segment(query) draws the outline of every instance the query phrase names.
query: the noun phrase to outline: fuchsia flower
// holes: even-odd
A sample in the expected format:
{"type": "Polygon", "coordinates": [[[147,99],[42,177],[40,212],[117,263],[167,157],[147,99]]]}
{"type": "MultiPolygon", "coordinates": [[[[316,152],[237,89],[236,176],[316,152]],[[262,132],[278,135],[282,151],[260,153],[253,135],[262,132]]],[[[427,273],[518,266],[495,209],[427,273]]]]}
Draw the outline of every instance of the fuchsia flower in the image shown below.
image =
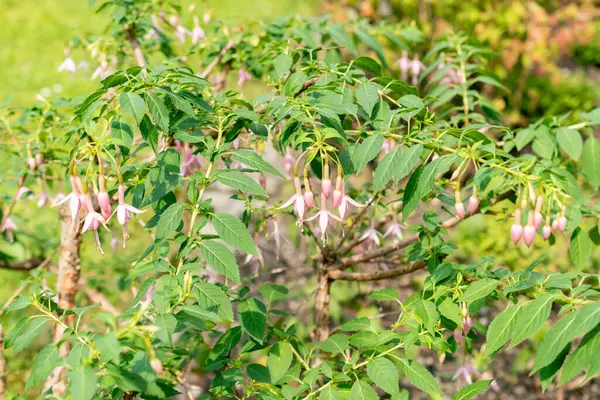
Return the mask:
{"type": "Polygon", "coordinates": [[[91,195],[89,192],[85,198],[86,200],[85,205],[87,209],[87,214],[84,220],[82,229],[82,233],[90,230],[94,231],[95,243],[98,250],[101,254],[104,254],[99,238],[98,230],[101,224],[108,230],[108,228],[106,225],[106,219],[99,213],[95,211],[93,205],[91,195]]]}
{"type": "Polygon", "coordinates": [[[106,190],[105,184],[105,180],[103,176],[99,176],[99,192],[97,196],[98,205],[100,206],[102,216],[107,220],[109,219],[112,213],[109,196],[106,190]]]}
{"type": "Polygon", "coordinates": [[[366,240],[377,245],[378,246],[380,246],[380,241],[379,236],[383,236],[372,226],[364,232],[359,238],[361,242],[366,240]]]}
{"type": "Polygon", "coordinates": [[[32,197],[31,196],[32,191],[28,188],[24,186],[21,186],[18,190],[16,194],[16,200],[19,200],[24,199],[26,200],[32,197]]]}
{"type": "Polygon", "coordinates": [[[537,197],[534,216],[533,217],[533,227],[534,225],[536,231],[538,230],[542,223],[543,219],[543,217],[541,213],[541,209],[543,204],[543,198],[541,195],[537,197]]]}
{"type": "Polygon", "coordinates": [[[516,245],[517,245],[520,240],[523,233],[523,227],[521,224],[521,212],[520,208],[515,210],[514,219],[514,223],[511,227],[510,231],[511,235],[511,238],[515,246],[516,245]]]}
{"type": "Polygon", "coordinates": [[[201,168],[202,164],[202,159],[200,155],[194,154],[193,150],[189,144],[190,143],[184,143],[183,145],[178,141],[176,139],[175,143],[176,147],[181,154],[180,175],[184,177],[187,176],[192,175],[194,171],[201,168]]]}
{"type": "Polygon", "coordinates": [[[17,226],[14,222],[10,217],[11,216],[7,216],[0,227],[0,232],[5,232],[7,239],[8,242],[12,243],[14,240],[14,235],[13,231],[19,228],[17,226]]]}
{"type": "Polygon", "coordinates": [[[455,202],[455,207],[456,215],[458,219],[464,219],[465,215],[465,208],[463,203],[461,202],[457,202],[456,204],[455,202]]]}
{"type": "Polygon", "coordinates": [[[131,205],[125,203],[124,197],[125,195],[125,187],[121,184],[119,184],[118,189],[118,205],[115,209],[113,213],[109,218],[110,220],[116,213],[118,222],[122,226],[123,234],[123,247],[126,247],[126,240],[129,236],[128,233],[127,224],[131,218],[131,213],[139,214],[145,212],[136,208],[131,205]]]}
{"type": "Polygon", "coordinates": [[[72,176],[71,175],[70,180],[72,192],[65,196],[61,199],[53,204],[53,206],[57,206],[69,201],[69,207],[71,212],[72,220],[75,221],[79,210],[85,204],[82,200],[82,195],[78,187],[79,182],[76,177],[72,176]]]}
{"type": "Polygon", "coordinates": [[[94,71],[91,77],[92,81],[93,80],[99,77],[104,80],[107,76],[109,76],[111,72],[108,64],[104,58],[100,63],[99,65],[94,71]]]}
{"type": "Polygon", "coordinates": [[[241,87],[243,86],[245,82],[251,79],[251,75],[250,74],[246,69],[247,68],[243,67],[238,71],[237,78],[237,84],[240,88],[241,87]]]}
{"type": "Polygon", "coordinates": [[[77,68],[75,63],[71,57],[70,57],[67,52],[67,56],[59,66],[57,70],[58,72],[62,72],[65,71],[69,73],[75,73],[77,68]]]}
{"type": "Polygon", "coordinates": [[[418,54],[414,54],[416,55],[410,63],[410,71],[412,75],[412,85],[416,85],[418,81],[418,77],[420,73],[425,67],[425,66],[420,60],[418,54]]]}
{"type": "Polygon", "coordinates": [[[279,207],[277,209],[282,209],[286,208],[293,203],[294,205],[294,209],[297,215],[297,224],[302,226],[305,210],[305,204],[304,195],[302,194],[301,183],[299,178],[295,176],[294,180],[296,192],[292,197],[279,207]]]}
{"type": "Polygon", "coordinates": [[[193,19],[194,23],[194,27],[191,34],[192,40],[192,42],[194,45],[200,42],[200,40],[205,38],[205,34],[204,30],[200,27],[199,22],[198,16],[194,16],[193,19]]]}
{"type": "Polygon", "coordinates": [[[558,219],[557,227],[563,234],[565,230],[567,225],[567,219],[565,215],[566,211],[566,207],[564,205],[561,209],[561,215],[558,219]]]}
{"type": "Polygon", "coordinates": [[[365,205],[359,203],[354,200],[348,196],[345,195],[345,188],[343,184],[341,190],[342,194],[342,198],[339,206],[338,207],[338,211],[341,219],[342,217],[342,220],[345,216],[349,206],[349,204],[360,208],[365,207],[365,205]]]}
{"type": "Polygon", "coordinates": [[[399,68],[401,75],[402,80],[406,82],[408,79],[408,72],[411,66],[411,62],[409,58],[408,59],[408,55],[407,51],[403,51],[402,54],[401,58],[398,59],[395,64],[399,68]]]}
{"type": "Polygon", "coordinates": [[[472,377],[471,375],[475,372],[476,372],[474,368],[471,363],[467,363],[460,367],[459,367],[452,379],[453,380],[455,380],[462,377],[469,385],[472,384],[472,377]]]}
{"type": "Polygon", "coordinates": [[[525,243],[529,248],[532,245],[535,238],[536,230],[534,224],[533,226],[534,221],[533,212],[529,210],[528,217],[528,221],[523,231],[523,238],[525,243]]]}
{"type": "Polygon", "coordinates": [[[321,239],[324,243],[326,240],[326,231],[329,224],[329,217],[339,222],[343,223],[343,220],[339,217],[336,216],[329,211],[327,207],[327,198],[324,193],[321,193],[321,198],[320,211],[316,214],[305,221],[309,222],[319,217],[319,227],[321,231],[321,239]]]}
{"type": "Polygon", "coordinates": [[[285,155],[283,160],[284,170],[288,176],[289,176],[292,170],[294,163],[294,161],[291,150],[292,149],[288,148],[285,155]]]}
{"type": "Polygon", "coordinates": [[[474,214],[477,210],[479,207],[479,200],[475,194],[474,194],[469,198],[468,205],[468,210],[470,214],[474,214]]]}
{"type": "Polygon", "coordinates": [[[280,256],[279,252],[281,245],[282,240],[290,244],[289,240],[280,232],[278,221],[275,220],[273,223],[273,228],[269,237],[267,240],[267,242],[272,239],[275,243],[276,247],[276,259],[279,260],[279,256],[280,256]]]}
{"type": "Polygon", "coordinates": [[[406,229],[404,226],[399,223],[394,219],[386,231],[383,236],[385,238],[391,235],[396,237],[398,239],[402,239],[403,235],[402,231],[406,229]]]}

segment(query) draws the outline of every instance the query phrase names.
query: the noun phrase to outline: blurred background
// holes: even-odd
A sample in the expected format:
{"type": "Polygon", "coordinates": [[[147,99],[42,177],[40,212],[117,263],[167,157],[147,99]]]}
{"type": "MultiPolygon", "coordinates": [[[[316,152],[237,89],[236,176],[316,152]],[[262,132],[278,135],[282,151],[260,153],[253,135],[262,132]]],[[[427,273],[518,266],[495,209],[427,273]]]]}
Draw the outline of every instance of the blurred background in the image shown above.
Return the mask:
{"type": "MultiPolygon", "coordinates": [[[[592,0],[571,1],[561,0],[336,0],[209,0],[195,3],[197,8],[229,23],[255,27],[289,14],[313,16],[329,14],[342,21],[363,17],[375,24],[384,19],[414,26],[422,32],[422,39],[409,51],[425,55],[431,48],[432,38],[449,31],[463,31],[494,53],[492,71],[509,90],[488,93],[497,108],[502,112],[505,125],[516,128],[525,126],[545,116],[588,111],[600,105],[600,3],[592,0]]],[[[68,44],[76,35],[96,35],[102,33],[108,22],[94,13],[85,0],[0,0],[0,103],[12,96],[11,105],[27,105],[35,102],[36,95],[69,97],[83,95],[97,86],[99,81],[90,79],[93,72],[83,66],[73,74],[56,73],[68,44]]],[[[567,254],[568,239],[559,238],[556,246],[513,247],[508,236],[491,233],[508,231],[511,221],[477,216],[460,225],[455,233],[459,247],[454,256],[460,262],[471,262],[483,255],[495,256],[497,265],[522,270],[542,255],[549,255],[553,263],[548,269],[565,271],[572,267],[567,254]]],[[[94,250],[90,237],[85,237],[83,265],[87,282],[119,305],[122,295],[119,289],[130,264],[151,239],[145,234],[133,234],[128,249],[111,252],[104,259],[94,250]]],[[[0,252],[16,259],[47,255],[57,244],[58,221],[53,213],[36,215],[36,204],[30,204],[31,209],[19,223],[21,239],[16,246],[0,242],[0,252]],[[26,232],[37,232],[35,237],[28,238],[26,232]]],[[[27,273],[0,270],[0,304],[4,303],[27,273]]],[[[343,312],[344,297],[354,292],[339,282],[334,287],[333,318],[343,312]]],[[[26,371],[33,355],[24,353],[9,359],[9,371],[26,371]]],[[[526,364],[529,354],[525,351],[517,356],[517,362],[510,366],[515,374],[526,364]]],[[[597,271],[600,264],[600,249],[597,245],[590,270],[597,271]]],[[[312,283],[303,287],[300,279],[300,298],[311,293],[312,283]]],[[[401,55],[387,52],[386,57],[391,67],[401,55]]],[[[261,91],[255,82],[245,94],[249,97],[261,91]]],[[[20,376],[9,376],[9,386],[23,381],[20,376]]],[[[7,184],[0,182],[2,192],[11,192],[7,184]]],[[[377,309],[359,311],[365,314],[378,313],[377,309]]],[[[74,58],[79,62],[85,61],[81,53],[74,58]]],[[[106,243],[112,241],[108,233],[102,240],[106,243]]],[[[290,234],[293,240],[294,226],[290,223],[290,234]]],[[[181,1],[182,5],[189,6],[193,1],[181,1]]],[[[192,26],[191,18],[184,23],[192,26]]]]}

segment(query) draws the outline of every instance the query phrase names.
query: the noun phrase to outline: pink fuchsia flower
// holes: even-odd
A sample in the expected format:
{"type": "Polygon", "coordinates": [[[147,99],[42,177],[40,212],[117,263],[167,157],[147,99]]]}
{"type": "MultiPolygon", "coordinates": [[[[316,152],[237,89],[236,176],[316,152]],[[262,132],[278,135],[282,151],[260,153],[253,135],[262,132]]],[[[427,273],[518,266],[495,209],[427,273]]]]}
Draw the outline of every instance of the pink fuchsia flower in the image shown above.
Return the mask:
{"type": "Polygon", "coordinates": [[[12,243],[14,240],[14,230],[18,229],[17,225],[14,222],[10,217],[11,216],[7,216],[2,223],[0,227],[0,232],[4,232],[6,236],[8,242],[12,243]]]}
{"type": "Polygon", "coordinates": [[[32,192],[28,187],[22,186],[17,190],[16,196],[16,200],[20,200],[22,199],[26,200],[31,198],[32,196],[32,192]]]}
{"type": "Polygon", "coordinates": [[[321,233],[321,240],[326,243],[327,238],[326,234],[327,228],[329,224],[329,219],[331,218],[339,222],[343,223],[343,220],[330,212],[327,207],[327,199],[324,193],[321,193],[321,198],[320,211],[314,216],[307,219],[306,222],[309,222],[319,217],[319,226],[321,233]]]}
{"type": "Polygon", "coordinates": [[[463,203],[461,202],[457,202],[456,204],[455,202],[455,207],[456,215],[458,219],[464,219],[465,215],[465,208],[463,203]]]}
{"type": "Polygon", "coordinates": [[[392,140],[388,139],[384,139],[380,152],[381,154],[385,154],[389,153],[392,148],[394,147],[394,143],[392,140]]]}
{"type": "Polygon", "coordinates": [[[409,58],[408,59],[408,55],[407,51],[403,51],[402,54],[401,58],[398,59],[395,64],[399,69],[400,71],[402,80],[406,82],[408,79],[408,72],[411,66],[411,62],[409,58]]]}
{"type": "Polygon", "coordinates": [[[119,184],[118,189],[118,204],[113,213],[109,219],[111,219],[116,213],[118,223],[122,226],[123,234],[123,247],[126,247],[126,241],[129,237],[128,232],[127,225],[131,217],[131,213],[137,214],[145,212],[142,210],[138,209],[130,205],[125,203],[124,197],[125,195],[125,188],[123,184],[119,184]]]}
{"type": "Polygon", "coordinates": [[[205,38],[205,34],[204,30],[200,27],[199,22],[198,16],[194,16],[193,19],[194,23],[194,27],[191,34],[192,42],[194,45],[200,42],[200,40],[204,39],[205,38]]]}
{"type": "Polygon", "coordinates": [[[529,248],[532,245],[535,238],[536,230],[533,224],[534,217],[533,216],[533,212],[529,210],[528,217],[528,221],[523,231],[523,238],[525,243],[529,248]]]}
{"type": "Polygon", "coordinates": [[[156,358],[152,358],[150,362],[150,365],[154,372],[158,375],[162,375],[164,371],[163,366],[160,360],[156,358]]]}
{"type": "Polygon", "coordinates": [[[289,176],[292,170],[294,163],[294,161],[291,150],[292,149],[288,148],[284,157],[283,162],[284,169],[285,173],[289,176]]]}
{"type": "Polygon", "coordinates": [[[521,212],[520,208],[515,210],[514,219],[514,223],[511,227],[510,231],[512,242],[513,240],[514,245],[517,245],[520,240],[523,233],[523,227],[521,224],[521,212]]]}
{"type": "Polygon", "coordinates": [[[452,379],[453,380],[460,379],[458,378],[463,378],[469,385],[472,384],[472,375],[475,371],[476,372],[474,368],[471,363],[467,363],[458,368],[458,369],[452,379]]]}
{"type": "Polygon", "coordinates": [[[294,206],[294,209],[297,215],[297,224],[302,226],[305,210],[305,203],[304,196],[302,193],[301,183],[299,178],[295,176],[294,180],[296,193],[277,209],[283,209],[289,207],[293,202],[294,206]]]}
{"type": "Polygon", "coordinates": [[[279,260],[280,253],[279,255],[279,253],[282,242],[282,240],[290,244],[289,240],[280,232],[278,221],[275,220],[273,223],[273,228],[267,240],[267,242],[271,240],[271,239],[275,242],[276,248],[276,259],[279,260]]]}
{"type": "Polygon", "coordinates": [[[380,241],[379,236],[383,236],[372,226],[364,232],[359,238],[359,241],[368,241],[369,243],[373,243],[377,245],[378,246],[380,246],[380,241]]]}
{"type": "Polygon", "coordinates": [[[479,200],[476,195],[475,192],[469,199],[467,207],[470,214],[474,214],[477,210],[479,207],[479,200]]]}
{"type": "Polygon", "coordinates": [[[71,214],[73,222],[76,220],[77,214],[80,208],[84,207],[85,203],[81,202],[82,195],[78,187],[78,183],[77,179],[73,176],[71,176],[70,179],[72,190],[69,194],[53,204],[53,206],[57,206],[62,204],[68,201],[71,214]]]}
{"type": "Polygon", "coordinates": [[[245,67],[243,67],[238,71],[237,78],[237,83],[238,87],[242,87],[246,81],[250,80],[251,76],[249,72],[247,71],[245,67]]]}
{"type": "Polygon", "coordinates": [[[110,198],[106,190],[105,181],[104,176],[99,176],[99,192],[97,196],[98,205],[100,206],[102,216],[107,220],[109,219],[112,214],[112,210],[110,202],[110,198]]]}
{"type": "Polygon", "coordinates": [[[558,229],[562,232],[560,233],[564,233],[565,230],[567,225],[567,219],[565,215],[566,211],[566,207],[564,205],[561,210],[561,215],[559,219],[558,220],[558,229]]]}
{"type": "Polygon", "coordinates": [[[541,195],[537,197],[536,201],[535,210],[533,218],[533,227],[534,225],[536,231],[538,230],[541,225],[543,221],[543,217],[541,213],[541,209],[543,204],[543,198],[541,195]]]}
{"type": "Polygon", "coordinates": [[[63,61],[59,66],[57,70],[58,72],[62,72],[64,71],[72,74],[72,73],[76,72],[77,68],[75,63],[71,57],[67,55],[65,59],[63,61]]]}
{"type": "Polygon", "coordinates": [[[95,244],[98,250],[101,254],[104,254],[99,238],[98,230],[101,225],[108,229],[105,218],[99,213],[95,211],[93,205],[92,201],[91,194],[88,193],[86,197],[86,202],[87,214],[84,220],[82,229],[82,233],[90,230],[94,231],[95,244]]]}
{"type": "Polygon", "coordinates": [[[390,225],[388,227],[383,236],[385,238],[389,236],[394,236],[398,239],[402,239],[403,235],[402,231],[406,229],[403,225],[401,225],[398,221],[394,219],[390,225]]]}
{"type": "Polygon", "coordinates": [[[104,80],[107,76],[109,76],[111,72],[108,64],[106,60],[102,60],[99,65],[94,71],[91,77],[92,81],[99,77],[104,80]]]}
{"type": "Polygon", "coordinates": [[[364,205],[359,203],[354,200],[345,194],[345,188],[346,187],[342,186],[342,199],[338,208],[338,211],[341,219],[343,219],[344,218],[349,207],[349,205],[352,205],[361,208],[366,206],[364,205]]]}
{"type": "Polygon", "coordinates": [[[179,141],[175,141],[176,148],[180,151],[181,155],[180,175],[185,177],[191,175],[196,170],[201,168],[202,164],[202,160],[201,156],[194,154],[193,150],[189,144],[190,143],[183,143],[183,146],[179,141]]]}
{"type": "Polygon", "coordinates": [[[410,70],[412,77],[412,85],[416,85],[418,81],[418,77],[420,73],[425,67],[425,66],[420,60],[418,54],[415,54],[415,55],[413,59],[410,63],[410,70]]]}
{"type": "Polygon", "coordinates": [[[332,196],[332,204],[333,208],[337,208],[340,206],[343,196],[342,191],[343,183],[344,185],[343,179],[341,175],[338,175],[337,179],[336,180],[336,186],[332,196]]]}

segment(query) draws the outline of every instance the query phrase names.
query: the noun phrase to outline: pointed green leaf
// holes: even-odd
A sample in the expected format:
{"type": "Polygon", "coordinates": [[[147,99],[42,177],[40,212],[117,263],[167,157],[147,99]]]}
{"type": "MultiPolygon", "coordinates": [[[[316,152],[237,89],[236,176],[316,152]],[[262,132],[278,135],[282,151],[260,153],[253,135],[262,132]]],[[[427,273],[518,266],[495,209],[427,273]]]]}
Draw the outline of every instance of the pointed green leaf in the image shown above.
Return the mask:
{"type": "Polygon", "coordinates": [[[495,290],[499,283],[499,281],[492,279],[482,279],[470,285],[467,289],[463,294],[461,298],[461,302],[471,303],[482,298],[487,296],[495,290]]]}
{"type": "Polygon", "coordinates": [[[23,317],[17,324],[6,336],[5,345],[6,349],[13,347],[13,352],[14,354],[18,353],[27,347],[39,334],[44,324],[49,321],[47,317],[23,317]]]}
{"type": "Polygon", "coordinates": [[[515,328],[509,348],[513,347],[530,337],[534,333],[544,324],[549,317],[553,301],[557,294],[549,293],[540,295],[540,296],[536,299],[525,304],[517,317],[515,328]]]}
{"type": "Polygon", "coordinates": [[[53,343],[46,346],[40,351],[38,352],[32,365],[31,372],[26,385],[26,389],[34,387],[42,383],[50,374],[56,366],[58,366],[61,360],[59,353],[59,347],[53,343]]]}
{"type": "Polygon", "coordinates": [[[575,327],[574,323],[577,315],[577,311],[568,314],[562,318],[547,332],[538,349],[532,372],[535,372],[551,363],[561,352],[570,341],[571,339],[570,333],[575,327]]]}
{"type": "Polygon", "coordinates": [[[443,395],[439,384],[430,372],[426,368],[411,360],[400,359],[402,369],[409,381],[418,388],[431,396],[435,400],[442,400],[443,395]]]}
{"type": "Polygon", "coordinates": [[[377,393],[367,382],[360,380],[356,380],[352,386],[349,396],[349,400],[379,400],[380,398],[377,393]]]}
{"type": "Polygon", "coordinates": [[[220,238],[233,247],[237,249],[256,256],[258,255],[256,248],[246,226],[237,218],[231,214],[223,213],[216,213],[212,215],[212,223],[220,238]]]}
{"type": "Polygon", "coordinates": [[[455,394],[452,400],[465,400],[470,399],[486,391],[494,380],[481,380],[464,387],[455,394]]]}
{"type": "Polygon", "coordinates": [[[348,342],[349,338],[343,334],[335,334],[331,336],[320,345],[321,350],[327,352],[331,353],[338,354],[343,352],[349,348],[348,342]]]}
{"type": "Polygon", "coordinates": [[[89,400],[93,398],[96,392],[97,386],[97,379],[94,370],[89,366],[81,366],[67,373],[70,380],[69,387],[69,392],[74,400],[89,400]]]}
{"type": "Polygon", "coordinates": [[[377,386],[389,394],[394,394],[398,392],[399,375],[395,365],[388,359],[384,357],[374,357],[367,365],[367,375],[377,386]]]}
{"type": "Polygon", "coordinates": [[[579,226],[573,232],[571,236],[570,242],[569,255],[572,261],[578,269],[582,269],[590,259],[592,255],[592,242],[587,232],[583,231],[579,226]]]}
{"type": "Polygon", "coordinates": [[[236,171],[230,170],[217,175],[217,181],[227,186],[229,186],[239,190],[246,194],[263,196],[268,198],[268,193],[264,190],[260,184],[248,176],[236,171]]]}
{"type": "Polygon", "coordinates": [[[590,136],[587,140],[583,148],[581,159],[581,168],[589,183],[597,189],[600,185],[600,143],[594,137],[590,136]]]}
{"type": "Polygon", "coordinates": [[[226,246],[214,241],[203,241],[199,244],[203,256],[206,260],[209,266],[235,283],[240,283],[240,279],[239,268],[235,259],[235,258],[231,252],[226,246]]]}
{"type": "Polygon", "coordinates": [[[237,310],[240,317],[240,323],[242,327],[247,334],[258,342],[262,344],[266,332],[267,318],[266,308],[263,303],[253,298],[247,298],[240,302],[237,310]]]}
{"type": "Polygon", "coordinates": [[[362,84],[356,89],[356,98],[358,103],[367,113],[369,117],[372,115],[373,109],[379,100],[378,86],[374,84],[370,83],[362,84]]]}
{"type": "Polygon", "coordinates": [[[198,305],[208,310],[216,313],[224,320],[229,321],[233,321],[233,311],[230,299],[222,288],[214,284],[206,282],[199,282],[194,285],[197,290],[196,295],[198,299],[198,305]]]}
{"type": "Polygon", "coordinates": [[[496,316],[496,317],[489,325],[487,332],[486,355],[491,355],[503,346],[509,339],[514,330],[518,316],[522,306],[518,304],[506,309],[496,316]]]}
{"type": "Polygon", "coordinates": [[[161,215],[156,229],[156,238],[159,239],[167,238],[176,231],[178,227],[182,224],[183,220],[182,220],[184,209],[184,205],[180,203],[174,203],[167,208],[161,215]]]}
{"type": "Polygon", "coordinates": [[[130,115],[134,117],[137,122],[140,123],[144,115],[145,115],[146,105],[143,98],[137,94],[132,92],[124,92],[119,97],[119,104],[123,111],[130,115]]]}
{"type": "Polygon", "coordinates": [[[370,136],[364,140],[357,146],[352,154],[352,161],[355,169],[355,173],[360,173],[371,160],[372,160],[380,153],[384,140],[382,134],[377,133],[370,136]]]}
{"type": "Polygon", "coordinates": [[[266,172],[280,177],[284,176],[275,168],[268,163],[259,155],[251,150],[245,149],[235,150],[232,154],[235,158],[243,164],[256,169],[262,172],[266,172]]]}
{"type": "Polygon", "coordinates": [[[579,160],[582,150],[583,144],[581,136],[578,131],[566,128],[559,128],[557,132],[557,140],[561,149],[567,153],[573,160],[579,160]]]}
{"type": "Polygon", "coordinates": [[[290,344],[286,342],[276,342],[269,351],[267,359],[267,365],[273,382],[276,382],[283,377],[290,367],[293,360],[293,355],[290,344]]]}
{"type": "Polygon", "coordinates": [[[148,108],[153,119],[160,128],[164,134],[169,133],[169,113],[162,99],[158,95],[148,92],[145,95],[148,106],[148,108]]]}
{"type": "Polygon", "coordinates": [[[387,154],[384,157],[379,163],[375,171],[373,181],[373,187],[375,191],[381,190],[392,178],[396,169],[396,154],[401,151],[399,147],[396,147],[387,154]]]}

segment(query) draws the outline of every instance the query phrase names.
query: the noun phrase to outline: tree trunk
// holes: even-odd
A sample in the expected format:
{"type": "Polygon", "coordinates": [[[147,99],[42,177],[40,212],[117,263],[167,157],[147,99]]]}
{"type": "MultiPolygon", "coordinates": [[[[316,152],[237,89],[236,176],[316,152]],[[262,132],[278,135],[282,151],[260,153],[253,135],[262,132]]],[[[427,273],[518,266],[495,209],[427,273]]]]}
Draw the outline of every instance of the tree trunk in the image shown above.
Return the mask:
{"type": "Polygon", "coordinates": [[[318,280],[315,301],[315,326],[312,333],[313,338],[315,341],[322,342],[326,340],[329,335],[330,313],[329,305],[330,301],[330,288],[332,281],[327,274],[327,272],[321,266],[318,280]]]}

